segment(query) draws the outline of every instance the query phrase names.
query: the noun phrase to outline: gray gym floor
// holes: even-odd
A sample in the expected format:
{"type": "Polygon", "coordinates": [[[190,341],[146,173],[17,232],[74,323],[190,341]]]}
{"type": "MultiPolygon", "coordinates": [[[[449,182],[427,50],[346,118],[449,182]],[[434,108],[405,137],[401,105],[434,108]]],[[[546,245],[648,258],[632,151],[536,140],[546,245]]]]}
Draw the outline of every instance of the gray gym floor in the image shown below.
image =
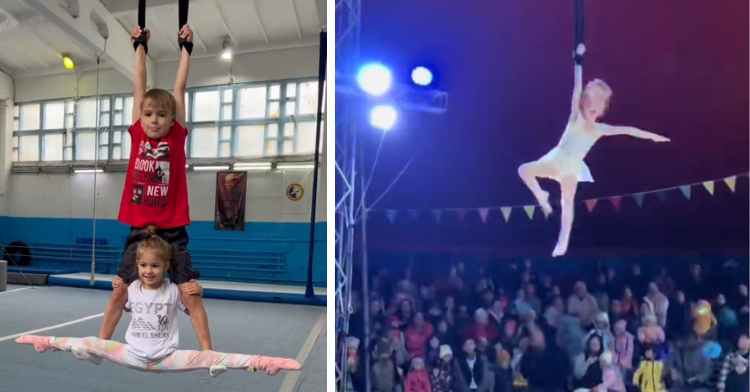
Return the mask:
{"type": "MultiPolygon", "coordinates": [[[[217,391],[307,392],[326,390],[326,309],[320,307],[216,300],[206,299],[205,304],[208,313],[214,351],[296,358],[304,364],[302,372],[282,372],[275,376],[243,371],[230,371],[216,378],[211,378],[206,371],[175,374],[151,374],[131,370],[106,362],[98,366],[76,359],[71,353],[57,352],[37,353],[32,346],[17,345],[14,341],[19,334],[27,334],[64,337],[97,336],[101,325],[103,312],[111,292],[96,290],[56,287],[30,287],[9,285],[7,291],[0,293],[0,378],[3,392],[56,390],[61,392],[84,391],[110,392],[217,391]]],[[[180,318],[181,336],[180,349],[199,349],[189,318],[183,313],[180,318]]],[[[114,340],[123,341],[130,315],[125,313],[115,333],[114,340]]]]}

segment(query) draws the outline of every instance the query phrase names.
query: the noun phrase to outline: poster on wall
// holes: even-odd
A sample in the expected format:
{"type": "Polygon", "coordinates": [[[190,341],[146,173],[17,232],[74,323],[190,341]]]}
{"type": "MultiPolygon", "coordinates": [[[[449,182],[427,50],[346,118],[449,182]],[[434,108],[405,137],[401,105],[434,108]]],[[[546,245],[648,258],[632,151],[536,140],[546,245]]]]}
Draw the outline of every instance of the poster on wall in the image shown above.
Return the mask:
{"type": "Polygon", "coordinates": [[[283,190],[285,195],[282,209],[284,214],[310,214],[311,200],[310,194],[313,175],[313,170],[285,170],[284,175],[285,180],[283,190]]]}
{"type": "Polygon", "coordinates": [[[244,231],[245,223],[245,211],[247,180],[247,172],[219,172],[217,175],[216,192],[215,213],[215,230],[232,231],[244,231]]]}

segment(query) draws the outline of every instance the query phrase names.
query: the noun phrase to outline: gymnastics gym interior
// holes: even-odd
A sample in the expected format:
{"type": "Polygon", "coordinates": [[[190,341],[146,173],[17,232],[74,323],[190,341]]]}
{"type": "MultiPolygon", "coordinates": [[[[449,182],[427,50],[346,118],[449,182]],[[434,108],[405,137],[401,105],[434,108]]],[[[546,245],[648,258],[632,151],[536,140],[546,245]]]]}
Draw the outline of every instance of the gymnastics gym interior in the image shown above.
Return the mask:
{"type": "MultiPolygon", "coordinates": [[[[0,116],[0,239],[3,254],[0,266],[0,391],[9,392],[25,390],[96,391],[114,392],[180,390],[322,391],[326,386],[326,201],[325,98],[319,91],[325,84],[325,0],[189,0],[188,23],[194,33],[186,100],[188,137],[186,166],[191,218],[189,248],[195,270],[200,271],[214,351],[298,359],[304,367],[300,372],[282,372],[277,375],[234,370],[213,378],[205,370],[182,373],[145,373],[106,362],[97,366],[65,352],[37,353],[33,347],[15,344],[16,337],[26,334],[62,337],[98,336],[129,228],[118,220],[131,147],[127,131],[132,121],[135,52],[129,34],[139,22],[139,0],[0,0],[0,97],[5,103],[0,116]]],[[[145,22],[151,33],[147,56],[148,86],[172,91],[180,57],[178,0],[147,0],[145,22]]],[[[180,315],[180,349],[200,350],[189,316],[180,315]]],[[[125,313],[112,338],[123,343],[130,316],[125,313]]]]}

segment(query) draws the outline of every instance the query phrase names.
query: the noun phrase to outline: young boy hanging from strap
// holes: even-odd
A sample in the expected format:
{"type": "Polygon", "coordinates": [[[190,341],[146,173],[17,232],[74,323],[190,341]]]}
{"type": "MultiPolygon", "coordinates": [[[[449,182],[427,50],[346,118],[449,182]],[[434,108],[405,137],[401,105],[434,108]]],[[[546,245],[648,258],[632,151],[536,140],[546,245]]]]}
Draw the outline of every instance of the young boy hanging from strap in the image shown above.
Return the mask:
{"type": "Polygon", "coordinates": [[[128,300],[128,286],[136,279],[137,261],[136,249],[143,238],[143,228],[152,225],[158,228],[157,234],[171,246],[173,258],[169,272],[170,280],[179,287],[182,301],[188,311],[200,345],[203,350],[212,350],[207,316],[201,297],[202,290],[188,290],[200,275],[193,267],[187,247],[189,240],[186,228],[190,222],[186,169],[186,154],[185,147],[187,138],[185,96],[192,45],[193,32],[187,24],[187,4],[181,4],[179,40],[181,56],[173,94],[165,90],[155,88],[147,91],[146,59],[150,32],[145,27],[145,4],[139,8],[139,25],[131,32],[135,50],[133,124],[129,129],[131,140],[131,152],[118,220],[131,227],[117,276],[113,282],[114,290],[106,310],[99,338],[110,341],[128,300]]]}

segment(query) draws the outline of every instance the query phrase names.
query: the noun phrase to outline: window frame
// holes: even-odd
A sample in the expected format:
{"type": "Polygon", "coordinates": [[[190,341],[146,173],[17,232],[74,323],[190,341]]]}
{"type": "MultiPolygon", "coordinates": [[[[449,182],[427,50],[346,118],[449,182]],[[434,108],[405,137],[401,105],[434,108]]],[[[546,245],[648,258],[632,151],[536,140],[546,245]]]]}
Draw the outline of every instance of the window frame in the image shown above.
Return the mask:
{"type": "MultiPolygon", "coordinates": [[[[228,160],[266,159],[297,156],[298,140],[297,123],[317,120],[315,114],[299,115],[301,83],[318,82],[317,78],[292,78],[281,80],[195,87],[187,89],[186,94],[188,140],[186,147],[186,153],[189,160],[196,159],[206,162],[224,162],[228,160]],[[238,119],[240,107],[238,100],[240,89],[266,86],[265,118],[238,119]],[[238,128],[247,126],[264,126],[263,155],[258,157],[242,156],[235,151],[239,136],[238,128]],[[217,129],[217,150],[213,158],[193,158],[192,128],[211,127],[217,129]],[[218,91],[219,97],[218,119],[214,121],[194,121],[196,112],[192,106],[195,98],[195,94],[206,91],[218,91]],[[268,124],[276,124],[278,131],[277,137],[269,137],[268,124]],[[291,151],[284,151],[284,142],[289,134],[293,142],[291,151]],[[271,117],[271,103],[278,103],[279,117],[271,117]],[[224,119],[224,109],[227,105],[231,107],[232,119],[224,119]],[[272,99],[272,88],[275,84],[279,86],[279,98],[272,99]],[[286,96],[290,84],[295,85],[295,96],[290,98],[286,96]],[[229,128],[229,140],[221,139],[221,133],[224,128],[229,128]],[[276,151],[268,151],[268,142],[276,140],[276,151]],[[294,113],[287,113],[288,102],[294,102],[294,113]],[[228,156],[222,156],[222,148],[229,144],[228,156]],[[227,102],[225,95],[226,90],[231,91],[231,102],[227,102]],[[285,129],[288,124],[293,124],[294,129],[290,130],[285,129]]],[[[96,132],[99,150],[97,163],[115,164],[127,162],[129,158],[123,151],[123,138],[128,136],[127,131],[130,125],[130,115],[125,112],[125,100],[133,94],[100,94],[96,112],[100,116],[99,124],[105,123],[101,116],[105,116],[108,125],[96,127],[79,127],[79,102],[98,98],[95,95],[61,99],[18,102],[18,117],[14,117],[14,125],[17,119],[18,130],[12,129],[13,142],[12,148],[13,165],[39,164],[47,166],[70,165],[84,162],[93,164],[93,160],[77,160],[78,145],[76,138],[83,133],[96,132]],[[62,102],[65,106],[65,120],[62,129],[44,129],[45,106],[52,102],[62,102]],[[44,161],[45,150],[44,139],[45,135],[59,135],[63,136],[62,161],[44,161]],[[20,161],[21,153],[20,137],[38,135],[38,161],[20,161]],[[40,130],[23,130],[23,105],[40,104],[39,115],[40,130]],[[124,125],[115,125],[115,116],[120,111],[124,125]],[[123,98],[123,109],[116,109],[115,103],[118,98],[123,98]],[[122,131],[120,143],[114,143],[114,134],[122,131]],[[112,159],[116,147],[120,147],[120,159],[112,159]],[[73,116],[73,129],[67,129],[68,116],[73,116]],[[68,114],[68,101],[74,101],[73,112],[68,114]],[[105,100],[109,103],[107,112],[101,109],[105,100]],[[66,159],[66,149],[70,149],[70,159],[66,159]],[[107,138],[105,143],[101,142],[103,136],[107,138]],[[106,159],[102,158],[106,151],[106,159]]]]}

